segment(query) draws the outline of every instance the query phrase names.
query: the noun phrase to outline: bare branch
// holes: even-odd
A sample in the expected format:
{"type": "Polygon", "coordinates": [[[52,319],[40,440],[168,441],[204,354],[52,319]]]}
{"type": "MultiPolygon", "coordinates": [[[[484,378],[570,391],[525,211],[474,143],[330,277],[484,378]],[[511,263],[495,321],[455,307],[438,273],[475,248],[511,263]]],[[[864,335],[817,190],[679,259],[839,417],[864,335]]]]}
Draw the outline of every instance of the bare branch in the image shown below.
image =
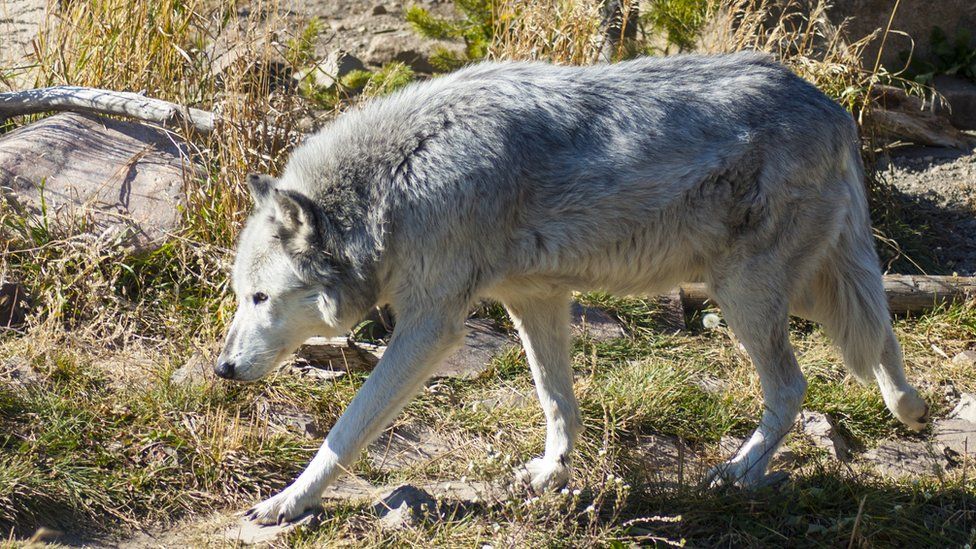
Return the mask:
{"type": "Polygon", "coordinates": [[[133,93],[74,86],[58,86],[14,92],[0,93],[0,118],[54,111],[67,111],[99,114],[118,115],[172,127],[189,126],[202,133],[211,133],[214,129],[216,116],[211,112],[187,107],[133,93]]]}

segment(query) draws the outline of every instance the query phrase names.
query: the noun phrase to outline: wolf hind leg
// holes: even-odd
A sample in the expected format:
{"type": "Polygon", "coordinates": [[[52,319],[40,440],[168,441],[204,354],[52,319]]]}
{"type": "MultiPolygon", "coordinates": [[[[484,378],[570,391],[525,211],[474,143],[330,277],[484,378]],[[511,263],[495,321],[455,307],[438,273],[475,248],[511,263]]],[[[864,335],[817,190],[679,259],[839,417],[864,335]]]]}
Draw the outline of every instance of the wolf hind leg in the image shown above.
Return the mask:
{"type": "Polygon", "coordinates": [[[713,484],[730,484],[742,487],[756,487],[764,482],[769,461],[793,425],[801,409],[807,384],[795,358],[788,336],[788,300],[782,284],[776,285],[777,274],[772,269],[744,268],[734,275],[725,277],[713,283],[713,291],[728,323],[749,354],[759,374],[764,398],[764,409],[759,426],[731,459],[711,471],[707,480],[713,484]],[[756,284],[754,280],[764,280],[764,284],[756,284]]]}

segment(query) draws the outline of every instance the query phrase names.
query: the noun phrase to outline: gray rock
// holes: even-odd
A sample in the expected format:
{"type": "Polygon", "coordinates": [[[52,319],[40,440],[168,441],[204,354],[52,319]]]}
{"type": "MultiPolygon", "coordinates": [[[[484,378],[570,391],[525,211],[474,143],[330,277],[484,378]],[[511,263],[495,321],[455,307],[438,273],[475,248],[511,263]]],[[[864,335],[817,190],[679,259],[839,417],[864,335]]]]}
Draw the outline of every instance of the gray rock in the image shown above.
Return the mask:
{"type": "Polygon", "coordinates": [[[297,529],[314,526],[318,521],[315,512],[307,512],[292,521],[278,525],[261,525],[242,517],[224,532],[224,539],[245,545],[267,544],[297,529]]]}
{"type": "Polygon", "coordinates": [[[177,226],[181,217],[180,208],[185,177],[191,177],[196,168],[170,134],[147,125],[75,113],[64,113],[49,117],[0,136],[0,183],[4,197],[15,209],[39,213],[43,196],[51,226],[73,227],[80,217],[91,221],[89,231],[104,239],[127,244],[143,249],[150,248],[164,240],[177,226]]]}
{"type": "MultiPolygon", "coordinates": [[[[952,40],[958,29],[976,29],[976,8],[971,0],[943,0],[936,2],[921,0],[906,0],[901,3],[891,22],[893,32],[886,34],[881,58],[882,64],[890,70],[900,70],[905,64],[899,56],[901,52],[913,52],[914,58],[931,59],[931,30],[937,26],[945,30],[952,40]]],[[[893,3],[889,0],[858,0],[833,3],[828,12],[829,20],[835,24],[843,24],[847,36],[854,41],[860,39],[879,29],[885,30],[892,15],[893,3]]],[[[878,32],[861,55],[864,60],[873,63],[881,47],[883,32],[878,32]]]]}
{"type": "MultiPolygon", "coordinates": [[[[951,123],[957,128],[965,130],[976,130],[976,83],[956,76],[941,75],[935,77],[933,83],[936,91],[942,94],[948,104],[950,112],[947,113],[951,123]]],[[[976,16],[973,21],[976,22],[976,16]]]]}
{"type": "Polygon", "coordinates": [[[469,379],[473,379],[478,377],[488,370],[491,360],[517,344],[508,335],[498,332],[490,321],[483,319],[469,319],[465,324],[468,330],[462,347],[443,362],[435,373],[435,377],[445,377],[469,379]]]}
{"type": "Polygon", "coordinates": [[[626,337],[626,332],[621,323],[606,312],[598,308],[585,306],[574,301],[571,308],[571,323],[573,333],[578,336],[586,336],[596,341],[604,342],[617,338],[626,337]]]}
{"type": "Polygon", "coordinates": [[[813,411],[804,410],[801,414],[800,425],[802,432],[815,446],[828,450],[832,457],[844,461],[851,459],[851,452],[850,445],[840,433],[829,417],[822,413],[813,411]]]}
{"type": "Polygon", "coordinates": [[[933,447],[931,444],[916,441],[888,440],[863,454],[862,460],[874,466],[883,476],[898,478],[923,474],[940,474],[945,468],[946,462],[933,447]]]}
{"type": "Polygon", "coordinates": [[[961,419],[954,418],[936,420],[933,425],[933,432],[935,440],[945,450],[947,457],[966,456],[976,456],[976,423],[961,419]]]}
{"type": "Polygon", "coordinates": [[[199,385],[204,383],[211,376],[212,368],[212,361],[207,359],[203,353],[194,353],[187,361],[184,365],[177,369],[171,374],[170,382],[179,385],[199,385]]]}
{"type": "Polygon", "coordinates": [[[976,350],[964,350],[952,358],[952,365],[973,367],[976,366],[976,350]]]}
{"type": "Polygon", "coordinates": [[[959,402],[950,413],[948,417],[951,419],[958,419],[967,421],[972,423],[976,423],[976,395],[968,393],[961,393],[959,402]]]}
{"type": "Polygon", "coordinates": [[[382,435],[368,447],[367,455],[371,465],[375,470],[386,473],[403,469],[429,462],[441,456],[448,454],[453,448],[450,443],[430,428],[420,425],[406,425],[396,427],[382,435]]]}
{"type": "Polygon", "coordinates": [[[303,81],[307,79],[317,86],[328,89],[334,87],[343,77],[356,70],[364,70],[365,66],[361,60],[348,52],[342,50],[338,50],[331,53],[314,66],[294,74],[297,81],[303,81]]]}
{"type": "Polygon", "coordinates": [[[25,323],[27,314],[30,308],[30,300],[27,295],[25,288],[18,283],[4,282],[0,284],[0,331],[7,329],[16,329],[20,327],[25,323]]]}
{"type": "Polygon", "coordinates": [[[369,65],[380,66],[393,61],[402,62],[417,72],[429,74],[435,72],[436,68],[432,65],[430,59],[438,47],[457,52],[463,52],[463,44],[446,41],[433,41],[421,38],[413,30],[405,29],[392,32],[374,35],[370,42],[363,59],[369,65]]]}
{"type": "Polygon", "coordinates": [[[404,484],[381,496],[373,505],[373,510],[379,518],[379,525],[385,529],[398,529],[416,526],[422,521],[437,515],[437,503],[431,495],[424,490],[411,485],[404,484]]]}
{"type": "Polygon", "coordinates": [[[659,482],[684,484],[695,479],[704,467],[703,459],[689,445],[679,438],[675,437],[653,434],[639,436],[636,445],[636,450],[643,464],[645,473],[651,482],[659,482]]]}
{"type": "Polygon", "coordinates": [[[266,400],[262,399],[257,402],[255,407],[257,416],[263,418],[267,423],[270,429],[279,432],[316,439],[324,437],[328,430],[319,429],[316,419],[311,415],[291,407],[274,406],[266,400]]]}

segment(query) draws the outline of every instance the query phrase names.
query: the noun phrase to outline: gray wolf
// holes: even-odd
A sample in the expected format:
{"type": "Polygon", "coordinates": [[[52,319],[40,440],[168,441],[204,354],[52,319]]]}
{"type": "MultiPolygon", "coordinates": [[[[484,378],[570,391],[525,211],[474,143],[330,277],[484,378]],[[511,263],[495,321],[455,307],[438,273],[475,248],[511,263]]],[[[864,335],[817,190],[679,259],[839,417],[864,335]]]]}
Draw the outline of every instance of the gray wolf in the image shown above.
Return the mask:
{"type": "Polygon", "coordinates": [[[876,381],[892,414],[913,429],[924,426],[928,406],[905,378],[900,347],[892,331],[870,226],[856,128],[847,112],[809,84],[766,57],[745,53],[721,56],[678,56],[580,68],[521,62],[481,64],[407,88],[342,115],[295,150],[280,178],[249,176],[255,208],[240,237],[232,280],[239,303],[215,372],[226,379],[246,381],[263,377],[309,336],[343,334],[377,304],[391,304],[398,319],[388,350],[329,434],[308,468],[285,490],[247,512],[261,524],[291,519],[318,503],[321,492],[397,414],[461,338],[464,319],[475,300],[492,297],[505,305],[519,332],[547,422],[544,454],[519,471],[532,490],[557,489],[569,480],[572,448],[581,424],[570,361],[569,306],[571,290],[601,290],[621,294],[661,294],[681,281],[704,281],[759,371],[766,406],[758,427],[736,455],[712,472],[713,481],[749,487],[763,483],[768,461],[798,415],[807,386],[788,340],[789,313],[820,322],[842,351],[846,366],[861,382],[876,381]]]}

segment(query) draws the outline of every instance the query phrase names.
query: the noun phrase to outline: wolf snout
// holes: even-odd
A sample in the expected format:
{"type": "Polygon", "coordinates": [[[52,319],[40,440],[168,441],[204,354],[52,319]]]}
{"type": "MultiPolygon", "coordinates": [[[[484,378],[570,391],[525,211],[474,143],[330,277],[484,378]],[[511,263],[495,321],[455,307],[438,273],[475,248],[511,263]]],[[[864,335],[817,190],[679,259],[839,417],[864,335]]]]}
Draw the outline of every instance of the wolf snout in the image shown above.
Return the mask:
{"type": "Polygon", "coordinates": [[[219,377],[226,379],[233,379],[235,371],[235,363],[228,361],[219,361],[214,368],[214,373],[219,377]]]}

